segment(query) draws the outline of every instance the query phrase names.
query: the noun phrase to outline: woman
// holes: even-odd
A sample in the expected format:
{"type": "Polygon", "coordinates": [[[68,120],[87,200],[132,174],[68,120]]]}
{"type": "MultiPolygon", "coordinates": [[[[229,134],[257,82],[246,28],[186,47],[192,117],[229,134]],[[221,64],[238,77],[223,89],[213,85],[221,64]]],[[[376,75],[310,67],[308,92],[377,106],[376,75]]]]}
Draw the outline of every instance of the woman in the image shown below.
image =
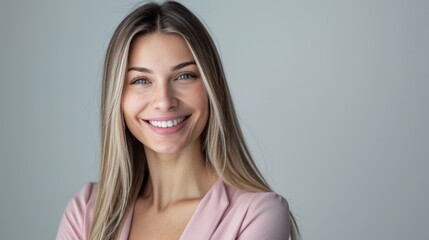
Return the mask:
{"type": "Polygon", "coordinates": [[[102,123],[101,166],[98,184],[88,184],[70,202],[66,209],[56,239],[223,239],[287,239],[290,235],[292,239],[297,239],[298,235],[295,223],[284,198],[272,192],[256,167],[245,144],[236,116],[219,57],[213,42],[203,25],[190,11],[180,4],[172,1],[160,5],[153,3],[143,5],[128,15],[117,28],[111,40],[106,57],[103,83],[101,119],[102,123]]]}

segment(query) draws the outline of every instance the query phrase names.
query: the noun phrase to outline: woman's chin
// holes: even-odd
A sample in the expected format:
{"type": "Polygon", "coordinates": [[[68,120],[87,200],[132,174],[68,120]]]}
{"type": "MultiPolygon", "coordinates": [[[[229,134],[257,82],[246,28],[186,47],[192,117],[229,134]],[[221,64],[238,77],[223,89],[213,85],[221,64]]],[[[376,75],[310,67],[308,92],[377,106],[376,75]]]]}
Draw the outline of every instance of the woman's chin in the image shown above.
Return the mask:
{"type": "Polygon", "coordinates": [[[160,145],[158,145],[154,147],[147,146],[146,148],[146,152],[149,151],[154,154],[168,155],[178,154],[183,151],[184,147],[176,144],[162,144],[162,146],[160,145]]]}

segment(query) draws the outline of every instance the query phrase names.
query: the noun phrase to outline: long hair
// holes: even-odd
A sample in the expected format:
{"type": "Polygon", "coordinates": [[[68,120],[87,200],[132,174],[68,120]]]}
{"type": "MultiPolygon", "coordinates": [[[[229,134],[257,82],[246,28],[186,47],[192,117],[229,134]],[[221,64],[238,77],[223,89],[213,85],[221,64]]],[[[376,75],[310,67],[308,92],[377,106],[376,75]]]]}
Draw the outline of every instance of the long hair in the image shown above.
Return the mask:
{"type": "MultiPolygon", "coordinates": [[[[156,32],[177,34],[183,37],[192,53],[208,94],[210,114],[208,122],[201,136],[202,150],[205,155],[207,166],[213,168],[225,183],[246,191],[272,191],[257,168],[247,147],[238,122],[219,56],[214,43],[206,29],[196,16],[181,4],[173,1],[168,1],[162,4],[150,3],[140,6],[128,15],[119,25],[115,31],[108,47],[105,62],[101,101],[101,158],[100,171],[94,212],[89,236],[89,240],[102,240],[118,238],[121,228],[124,223],[124,216],[138,196],[148,177],[147,163],[142,144],[134,138],[126,126],[121,108],[122,94],[127,65],[130,44],[136,37],[156,32]]],[[[294,219],[291,214],[291,239],[297,239],[299,235],[294,219]]]]}

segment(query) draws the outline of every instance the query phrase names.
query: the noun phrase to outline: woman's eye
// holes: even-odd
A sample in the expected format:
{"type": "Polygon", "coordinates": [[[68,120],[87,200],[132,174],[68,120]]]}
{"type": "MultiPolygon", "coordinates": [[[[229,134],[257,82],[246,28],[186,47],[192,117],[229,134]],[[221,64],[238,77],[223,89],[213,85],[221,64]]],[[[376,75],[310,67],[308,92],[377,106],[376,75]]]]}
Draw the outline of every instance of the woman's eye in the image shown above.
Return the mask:
{"type": "Polygon", "coordinates": [[[188,73],[183,74],[179,75],[177,79],[182,80],[186,80],[192,78],[196,77],[195,76],[195,75],[188,73]]]}
{"type": "Polygon", "coordinates": [[[146,84],[150,83],[148,80],[144,79],[137,79],[133,81],[132,84],[146,84]]]}

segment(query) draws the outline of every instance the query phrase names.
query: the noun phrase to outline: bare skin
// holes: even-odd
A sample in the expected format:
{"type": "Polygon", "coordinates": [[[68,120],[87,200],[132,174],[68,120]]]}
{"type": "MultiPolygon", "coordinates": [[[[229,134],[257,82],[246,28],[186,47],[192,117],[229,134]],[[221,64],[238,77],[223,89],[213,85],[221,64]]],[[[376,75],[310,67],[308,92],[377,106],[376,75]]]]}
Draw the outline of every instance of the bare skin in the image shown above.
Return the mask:
{"type": "Polygon", "coordinates": [[[180,36],[171,34],[153,33],[136,39],[131,45],[128,63],[129,67],[123,94],[122,105],[125,121],[132,134],[144,144],[146,157],[150,174],[149,179],[144,188],[144,194],[138,198],[135,203],[131,226],[128,239],[132,240],[149,239],[179,239],[201,200],[218,178],[216,172],[205,165],[202,150],[200,135],[207,123],[209,114],[207,94],[192,55],[185,42],[180,36]],[[183,121],[181,127],[171,127],[169,132],[154,126],[151,121],[166,121],[171,119],[183,121]],[[186,120],[181,119],[186,115],[186,120]]]}
{"type": "Polygon", "coordinates": [[[199,166],[187,164],[189,166],[179,166],[175,169],[176,164],[170,162],[173,168],[165,171],[160,174],[167,174],[162,177],[147,183],[147,193],[139,197],[134,206],[134,211],[129,238],[130,240],[145,239],[179,239],[201,200],[217,179],[216,175],[201,165],[199,166]],[[188,173],[198,173],[198,177],[194,174],[185,174],[188,173]],[[183,172],[184,167],[190,171],[183,172]],[[180,178],[175,173],[183,175],[180,178]],[[177,176],[175,178],[167,176],[177,176]]]}

